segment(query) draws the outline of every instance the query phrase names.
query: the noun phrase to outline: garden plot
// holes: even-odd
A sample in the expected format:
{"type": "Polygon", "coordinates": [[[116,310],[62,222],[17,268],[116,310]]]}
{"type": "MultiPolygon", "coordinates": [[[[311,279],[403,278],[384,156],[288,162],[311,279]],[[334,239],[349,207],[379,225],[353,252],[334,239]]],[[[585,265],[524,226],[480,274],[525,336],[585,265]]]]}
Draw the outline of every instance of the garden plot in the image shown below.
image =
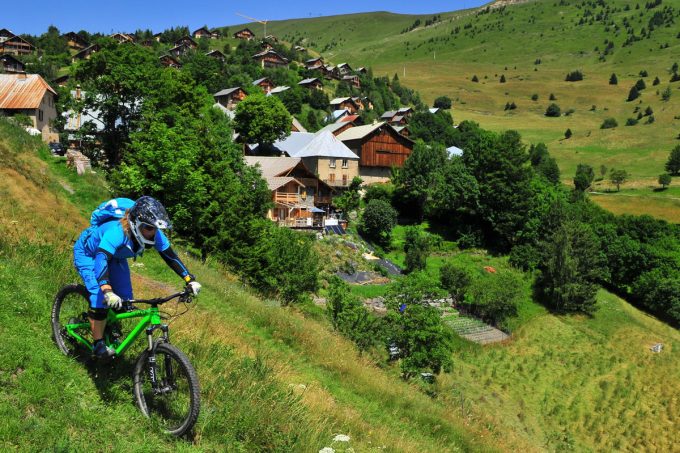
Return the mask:
{"type": "Polygon", "coordinates": [[[479,344],[489,344],[503,341],[508,339],[509,335],[476,319],[462,316],[446,316],[445,321],[456,333],[462,337],[479,344]]]}

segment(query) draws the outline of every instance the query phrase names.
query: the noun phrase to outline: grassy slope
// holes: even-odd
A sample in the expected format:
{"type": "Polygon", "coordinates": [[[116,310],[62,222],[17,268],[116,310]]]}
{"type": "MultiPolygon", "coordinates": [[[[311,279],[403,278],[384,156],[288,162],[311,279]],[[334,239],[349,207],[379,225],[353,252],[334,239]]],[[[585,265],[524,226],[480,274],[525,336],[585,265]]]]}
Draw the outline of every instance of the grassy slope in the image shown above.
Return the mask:
{"type": "MultiPolygon", "coordinates": [[[[0,300],[0,384],[0,449],[31,447],[40,450],[56,447],[84,450],[114,447],[123,450],[138,448],[141,441],[149,449],[257,451],[315,451],[331,444],[335,433],[350,434],[352,447],[368,452],[386,446],[396,451],[489,450],[494,437],[502,448],[521,448],[525,443],[512,436],[490,436],[485,426],[466,426],[466,420],[397,378],[393,370],[381,370],[357,354],[349,342],[330,332],[322,315],[317,321],[255,297],[216,265],[186,260],[205,285],[198,306],[172,323],[174,341],[189,354],[199,373],[202,386],[203,410],[192,442],[169,439],[157,433],[132,404],[130,381],[133,354],[123,357],[115,366],[89,367],[59,355],[50,338],[49,317],[51,299],[61,284],[78,280],[70,264],[70,244],[86,221],[80,212],[88,212],[107,194],[96,177],[88,181],[67,175],[59,163],[46,164],[36,157],[38,142],[0,122],[0,195],[0,300]],[[69,194],[61,185],[67,182],[75,193],[69,194]]],[[[142,297],[167,292],[178,280],[153,253],[135,263],[133,279],[137,294],[142,297]]],[[[45,160],[51,160],[44,147],[39,152],[45,160]]]]}
{"type": "MultiPolygon", "coordinates": [[[[626,32],[605,31],[603,24],[576,26],[584,10],[576,8],[578,1],[569,1],[570,6],[559,6],[552,0],[540,0],[507,8],[505,14],[495,13],[475,17],[471,12],[442,13],[442,23],[403,34],[399,33],[419,18],[432,17],[376,13],[271,22],[267,30],[286,39],[305,37],[307,44],[317,50],[333,45],[323,55],[334,62],[348,61],[353,67],[371,66],[376,75],[397,73],[404,84],[419,91],[428,103],[441,94],[454,98],[454,116],[457,121],[472,120],[491,130],[519,129],[527,143],[545,142],[558,161],[565,181],[569,183],[578,163],[586,163],[597,169],[602,165],[626,169],[635,181],[659,176],[680,131],[680,101],[679,83],[669,84],[669,69],[674,62],[680,62],[680,39],[676,39],[677,27],[659,28],[650,37],[623,49],[626,32]],[[626,119],[635,116],[633,109],[638,105],[643,109],[652,106],[656,122],[624,127],[626,119]],[[647,85],[639,101],[625,102],[630,87],[640,78],[638,72],[648,70],[647,85]],[[556,118],[543,117],[552,92],[563,110],[574,109],[573,115],[556,118]],[[615,41],[614,54],[600,63],[594,47],[604,48],[605,38],[615,41]],[[585,73],[585,80],[576,83],[564,82],[565,74],[577,69],[585,73]],[[671,100],[664,103],[656,92],[670,85],[674,90],[671,100]],[[619,128],[600,130],[603,119],[616,118],[619,128]],[[511,112],[503,111],[506,102],[515,102],[519,108],[511,112]],[[619,83],[615,86],[607,84],[611,73],[617,73],[619,83]],[[478,29],[474,36],[466,34],[466,23],[478,29]],[[574,133],[570,140],[563,139],[567,127],[574,133]],[[651,87],[655,76],[661,79],[661,85],[651,87]],[[457,25],[462,29],[458,35],[450,35],[457,25]],[[507,83],[499,83],[500,74],[506,75],[507,83]],[[538,102],[531,101],[532,94],[539,94],[538,102]],[[476,73],[480,83],[470,82],[476,73]],[[538,57],[543,64],[533,65],[538,57]],[[659,49],[666,42],[669,48],[659,49]]],[[[627,3],[633,9],[612,14],[611,19],[620,26],[624,17],[628,17],[638,36],[655,10],[634,10],[636,2],[629,0],[607,0],[607,4],[622,10],[627,3]]],[[[654,199],[631,205],[628,212],[643,213],[654,199]]],[[[669,220],[680,221],[680,208],[669,205],[669,220]]],[[[677,15],[680,0],[664,0],[663,5],[674,6],[677,15]]],[[[602,8],[591,8],[596,14],[602,8]]]]}
{"type": "MultiPolygon", "coordinates": [[[[574,447],[578,451],[672,450],[672,433],[680,428],[680,409],[674,401],[680,389],[680,333],[606,291],[598,293],[599,309],[592,318],[580,316],[554,316],[533,301],[527,284],[516,318],[507,322],[514,335],[507,344],[482,347],[462,341],[454,356],[454,372],[441,378],[437,390],[446,402],[471,420],[490,423],[492,429],[515,433],[534,446],[561,452],[574,447]],[[663,353],[655,356],[648,347],[660,342],[666,346],[663,353]]],[[[436,277],[443,262],[451,260],[473,272],[484,273],[484,266],[493,266],[499,272],[511,271],[506,258],[489,256],[481,250],[459,251],[450,249],[444,240],[444,251],[429,257],[426,272],[436,277]]],[[[402,251],[405,228],[400,225],[393,230],[391,260],[403,265],[404,255],[402,251]]],[[[357,294],[372,298],[381,287],[358,288],[357,294]]]]}

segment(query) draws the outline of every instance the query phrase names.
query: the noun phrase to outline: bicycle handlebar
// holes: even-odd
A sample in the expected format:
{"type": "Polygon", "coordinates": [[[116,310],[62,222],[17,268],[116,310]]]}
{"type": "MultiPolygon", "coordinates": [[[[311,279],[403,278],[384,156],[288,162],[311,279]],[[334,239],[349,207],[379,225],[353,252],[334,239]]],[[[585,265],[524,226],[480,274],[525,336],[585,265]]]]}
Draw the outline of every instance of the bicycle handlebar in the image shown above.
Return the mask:
{"type": "Polygon", "coordinates": [[[182,301],[187,302],[191,302],[191,297],[192,293],[190,288],[186,288],[185,290],[181,292],[175,293],[169,296],[161,298],[145,299],[132,299],[123,301],[126,303],[143,304],[156,305],[160,305],[174,299],[179,297],[182,301]]]}

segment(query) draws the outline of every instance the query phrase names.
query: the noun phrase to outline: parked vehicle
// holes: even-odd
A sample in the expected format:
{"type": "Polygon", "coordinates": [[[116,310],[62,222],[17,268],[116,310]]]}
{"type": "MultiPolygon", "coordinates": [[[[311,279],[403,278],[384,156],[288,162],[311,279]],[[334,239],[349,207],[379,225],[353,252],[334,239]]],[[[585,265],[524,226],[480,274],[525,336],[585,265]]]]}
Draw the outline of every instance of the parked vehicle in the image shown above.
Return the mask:
{"type": "Polygon", "coordinates": [[[50,151],[51,149],[52,154],[60,156],[64,156],[66,152],[66,151],[63,145],[57,142],[50,142],[49,145],[50,151]]]}

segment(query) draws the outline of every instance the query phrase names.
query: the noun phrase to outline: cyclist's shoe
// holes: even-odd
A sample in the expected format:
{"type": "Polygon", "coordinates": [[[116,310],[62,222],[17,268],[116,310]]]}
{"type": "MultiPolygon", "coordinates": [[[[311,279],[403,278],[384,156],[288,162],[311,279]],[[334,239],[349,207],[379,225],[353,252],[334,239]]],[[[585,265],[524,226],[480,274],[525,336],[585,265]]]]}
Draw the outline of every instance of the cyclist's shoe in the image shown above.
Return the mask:
{"type": "Polygon", "coordinates": [[[103,340],[100,340],[95,343],[93,350],[93,354],[97,359],[102,360],[106,360],[112,358],[115,354],[115,350],[107,346],[103,340]]]}

